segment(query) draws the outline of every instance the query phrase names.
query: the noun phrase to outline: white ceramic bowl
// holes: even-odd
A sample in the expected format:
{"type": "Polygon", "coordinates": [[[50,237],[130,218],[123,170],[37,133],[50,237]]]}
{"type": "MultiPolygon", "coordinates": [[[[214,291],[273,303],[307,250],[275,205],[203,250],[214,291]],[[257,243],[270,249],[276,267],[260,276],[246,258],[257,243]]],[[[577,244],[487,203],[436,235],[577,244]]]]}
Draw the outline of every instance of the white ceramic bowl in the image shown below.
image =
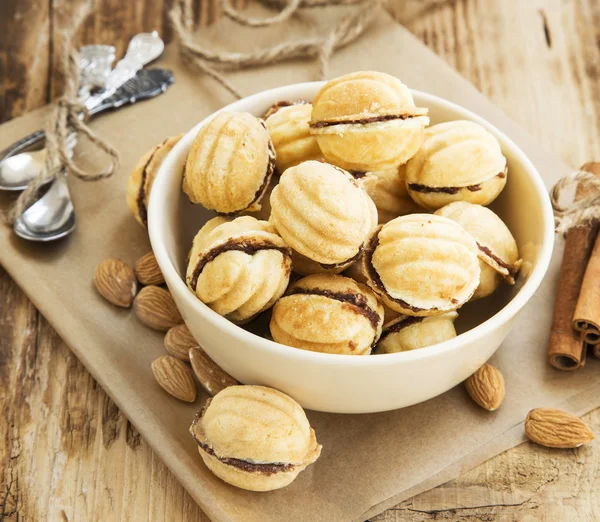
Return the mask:
{"type": "MultiPolygon", "coordinates": [[[[489,359],[506,337],[517,315],[537,289],[547,269],[553,246],[553,216],[544,184],[532,163],[510,139],[486,121],[466,109],[435,96],[413,91],[416,105],[428,107],[432,124],[459,119],[472,120],[486,127],[499,141],[509,166],[508,181],[505,190],[491,207],[504,219],[516,238],[524,263],[517,285],[503,288],[490,297],[464,306],[459,312],[456,338],[428,348],[394,354],[357,356],[316,353],[285,346],[258,336],[226,320],[201,302],[188,290],[184,281],[187,254],[194,236],[206,220],[215,215],[197,205],[191,205],[181,190],[182,169],[189,149],[204,120],[186,134],[165,159],[154,183],[149,205],[149,233],[153,249],[169,288],[192,334],[215,362],[242,383],[268,385],[287,393],[308,409],[341,413],[364,413],[397,409],[427,400],[450,389],[462,381],[489,359]]],[[[273,103],[283,100],[312,99],[323,82],[311,82],[276,88],[243,99],[224,108],[233,111],[248,111],[260,117],[273,103]]]]}

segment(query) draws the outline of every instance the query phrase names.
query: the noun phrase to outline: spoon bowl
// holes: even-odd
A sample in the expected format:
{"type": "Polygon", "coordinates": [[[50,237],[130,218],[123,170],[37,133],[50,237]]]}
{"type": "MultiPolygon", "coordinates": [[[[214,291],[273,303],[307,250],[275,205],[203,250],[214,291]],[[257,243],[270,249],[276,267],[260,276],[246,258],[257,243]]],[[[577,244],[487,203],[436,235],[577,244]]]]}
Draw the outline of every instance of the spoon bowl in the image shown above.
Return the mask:
{"type": "Polygon", "coordinates": [[[74,230],[76,223],[75,214],[68,187],[65,173],[60,173],[56,179],[52,181],[46,193],[17,218],[13,226],[14,232],[20,237],[27,240],[39,242],[48,242],[64,237],[74,230]]]}

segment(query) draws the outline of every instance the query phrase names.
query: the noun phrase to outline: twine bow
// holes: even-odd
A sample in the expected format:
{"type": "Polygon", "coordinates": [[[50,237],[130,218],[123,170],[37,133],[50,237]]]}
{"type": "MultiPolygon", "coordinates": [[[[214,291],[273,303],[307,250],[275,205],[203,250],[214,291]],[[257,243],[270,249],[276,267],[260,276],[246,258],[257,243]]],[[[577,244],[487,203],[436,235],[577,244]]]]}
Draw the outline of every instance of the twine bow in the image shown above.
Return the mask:
{"type": "Polygon", "coordinates": [[[562,178],[555,184],[550,193],[550,197],[555,217],[555,225],[557,233],[565,233],[572,228],[582,226],[586,226],[595,221],[600,219],[600,178],[593,173],[582,170],[578,170],[562,178]],[[579,197],[571,203],[564,206],[559,203],[563,192],[576,188],[584,197],[579,197]]]}
{"type": "Polygon", "coordinates": [[[49,118],[45,129],[46,141],[46,157],[44,167],[38,176],[31,181],[26,190],[22,193],[9,210],[6,216],[7,223],[11,224],[30,206],[36,201],[41,188],[51,182],[65,171],[74,175],[78,178],[87,181],[94,181],[106,178],[112,175],[118,167],[119,158],[116,150],[92,131],[85,122],[87,118],[87,110],[84,104],[77,98],[80,84],[79,56],[65,38],[60,61],[65,80],[63,95],[57,100],[56,105],[49,118]],[[109,166],[104,170],[99,172],[87,169],[75,163],[71,157],[70,136],[73,133],[86,136],[95,147],[109,156],[109,166]]]}

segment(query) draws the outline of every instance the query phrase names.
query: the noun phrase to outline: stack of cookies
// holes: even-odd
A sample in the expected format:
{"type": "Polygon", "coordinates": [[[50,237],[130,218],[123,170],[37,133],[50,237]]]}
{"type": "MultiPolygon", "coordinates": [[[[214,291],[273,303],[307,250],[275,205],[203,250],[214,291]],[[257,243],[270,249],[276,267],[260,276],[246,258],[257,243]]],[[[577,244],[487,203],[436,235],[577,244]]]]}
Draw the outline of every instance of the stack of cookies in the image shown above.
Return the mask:
{"type": "MultiPolygon", "coordinates": [[[[491,295],[502,282],[513,285],[521,263],[515,239],[500,218],[486,206],[496,199],[507,183],[507,162],[495,137],[482,126],[470,121],[451,121],[429,126],[428,108],[416,106],[409,88],[396,78],[380,72],[355,72],[327,82],[313,100],[280,100],[260,118],[248,113],[221,111],[198,131],[184,168],[182,189],[192,202],[218,214],[199,230],[191,249],[186,279],[190,291],[217,313],[240,325],[267,311],[270,315],[270,337],[276,342],[300,349],[337,354],[361,355],[388,353],[424,348],[455,337],[454,321],[464,303],[491,295]]],[[[128,188],[130,206],[142,224],[152,172],[157,167],[151,153],[141,160],[128,188]]]]}

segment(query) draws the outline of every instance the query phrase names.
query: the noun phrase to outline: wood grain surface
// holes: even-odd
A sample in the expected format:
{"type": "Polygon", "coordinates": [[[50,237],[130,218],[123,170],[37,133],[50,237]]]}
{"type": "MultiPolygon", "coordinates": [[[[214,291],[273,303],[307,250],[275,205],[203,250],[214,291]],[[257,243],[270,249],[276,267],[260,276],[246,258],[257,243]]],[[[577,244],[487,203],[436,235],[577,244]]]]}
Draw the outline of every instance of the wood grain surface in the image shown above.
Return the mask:
{"type": "MultiPolygon", "coordinates": [[[[0,497],[0,521],[207,521],[203,513],[5,272],[0,268],[0,497]]],[[[391,0],[389,10],[421,40],[480,89],[552,151],[574,166],[600,158],[600,3],[595,0],[457,0],[426,8],[415,2],[391,0]]],[[[447,520],[470,521],[591,521],[600,519],[600,439],[577,452],[550,450],[524,444],[486,462],[453,481],[404,502],[373,519],[380,522],[447,520]]],[[[60,38],[74,38],[77,43],[116,43],[121,52],[131,36],[139,31],[157,29],[169,38],[170,33],[166,14],[173,0],[134,1],[108,0],[2,0],[0,7],[0,122],[47,103],[60,88],[60,80],[51,72],[60,38]],[[75,35],[65,34],[65,27],[80,26],[75,35]]],[[[214,0],[196,0],[200,24],[208,23],[218,15],[214,0]]],[[[600,409],[585,416],[594,431],[600,434],[600,409]]]]}

